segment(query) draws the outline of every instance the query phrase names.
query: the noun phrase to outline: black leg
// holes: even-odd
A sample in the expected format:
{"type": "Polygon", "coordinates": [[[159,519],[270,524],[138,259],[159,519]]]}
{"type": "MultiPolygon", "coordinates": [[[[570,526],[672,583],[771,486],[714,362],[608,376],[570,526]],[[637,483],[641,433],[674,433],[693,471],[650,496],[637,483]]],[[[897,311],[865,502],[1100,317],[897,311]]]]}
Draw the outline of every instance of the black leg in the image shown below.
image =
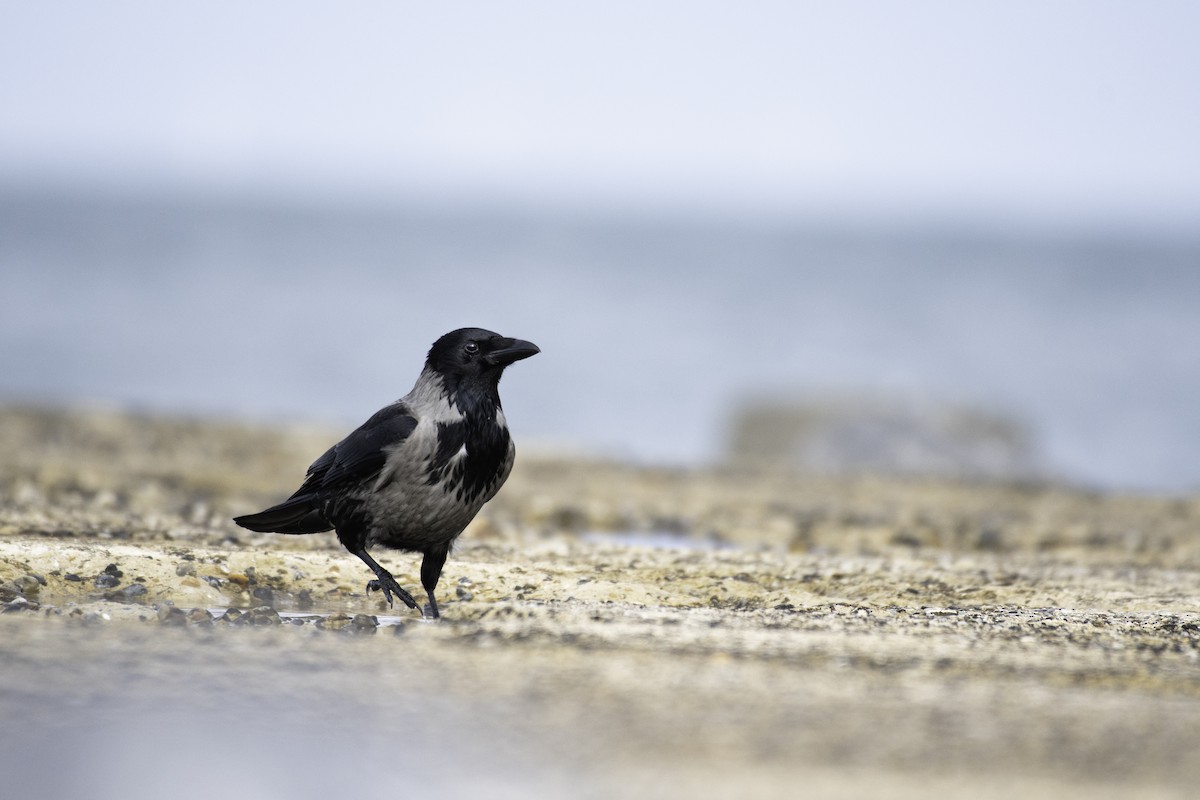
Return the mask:
{"type": "Polygon", "coordinates": [[[389,572],[377,563],[364,549],[360,549],[351,553],[359,558],[376,574],[376,580],[370,581],[367,585],[368,591],[375,590],[381,590],[390,607],[393,605],[392,593],[393,593],[409,607],[413,609],[418,609],[418,605],[410,593],[403,589],[389,572]]]}
{"type": "Polygon", "coordinates": [[[440,616],[435,594],[435,589],[439,580],[449,550],[438,549],[425,552],[420,571],[421,581],[429,600],[430,617],[437,620],[440,616]]]}

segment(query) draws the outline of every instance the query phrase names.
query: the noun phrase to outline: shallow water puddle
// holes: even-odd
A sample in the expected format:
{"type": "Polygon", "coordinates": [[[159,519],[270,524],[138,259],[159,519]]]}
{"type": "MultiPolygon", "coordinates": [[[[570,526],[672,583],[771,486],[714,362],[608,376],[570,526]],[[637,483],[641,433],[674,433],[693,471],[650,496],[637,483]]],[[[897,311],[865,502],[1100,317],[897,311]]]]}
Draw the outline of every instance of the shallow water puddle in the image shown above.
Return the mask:
{"type": "Polygon", "coordinates": [[[737,549],[736,545],[713,538],[698,538],[674,531],[664,530],[650,531],[625,531],[609,532],[595,531],[585,532],[580,535],[581,540],[588,543],[617,545],[653,549],[686,550],[691,551],[712,551],[737,549]]]}
{"type": "MultiPolygon", "coordinates": [[[[350,614],[346,612],[276,611],[281,621],[286,624],[303,625],[323,623],[333,620],[340,620],[345,624],[360,616],[373,618],[378,628],[395,627],[412,622],[434,622],[432,620],[414,615],[410,617],[404,617],[393,615],[367,614],[350,614]]],[[[209,607],[205,609],[216,619],[220,619],[224,614],[232,609],[239,612],[243,615],[249,613],[249,609],[242,609],[234,607],[209,607]]]]}

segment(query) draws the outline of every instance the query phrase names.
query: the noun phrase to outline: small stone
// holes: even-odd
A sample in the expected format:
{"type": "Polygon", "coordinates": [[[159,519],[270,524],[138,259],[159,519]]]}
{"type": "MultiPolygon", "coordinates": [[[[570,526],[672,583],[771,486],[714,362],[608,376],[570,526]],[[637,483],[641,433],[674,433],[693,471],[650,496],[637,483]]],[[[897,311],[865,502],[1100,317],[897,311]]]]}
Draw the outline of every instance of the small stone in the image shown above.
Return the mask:
{"type": "Polygon", "coordinates": [[[307,610],[312,608],[314,604],[312,593],[309,589],[302,589],[297,598],[298,607],[302,610],[307,610]]]}
{"type": "Polygon", "coordinates": [[[93,582],[96,588],[112,588],[118,586],[120,582],[119,577],[106,571],[96,576],[93,582]]]}
{"type": "Polygon", "coordinates": [[[193,576],[196,574],[196,568],[194,563],[185,562],[176,566],[175,574],[180,577],[193,576]]]}
{"type": "Polygon", "coordinates": [[[86,611],[76,608],[68,615],[68,619],[76,620],[86,626],[91,626],[103,624],[109,620],[108,615],[95,611],[86,611]]]}
{"type": "Polygon", "coordinates": [[[104,572],[106,574],[112,575],[117,578],[123,577],[123,573],[115,563],[111,563],[105,567],[104,572]]]}
{"type": "Polygon", "coordinates": [[[233,573],[228,576],[228,582],[236,585],[240,589],[245,589],[251,580],[244,573],[233,573]]]}
{"type": "Polygon", "coordinates": [[[187,617],[183,611],[174,605],[164,604],[157,609],[157,619],[162,624],[175,627],[181,627],[187,625],[187,617]]]}
{"type": "Polygon", "coordinates": [[[352,622],[353,618],[346,614],[342,613],[334,613],[320,619],[315,624],[317,628],[324,630],[332,630],[339,631],[343,629],[352,622]]]}
{"type": "Polygon", "coordinates": [[[274,599],[273,590],[267,586],[256,586],[251,592],[251,596],[263,605],[273,605],[274,599]]]}
{"type": "Polygon", "coordinates": [[[188,621],[192,624],[201,627],[211,627],[214,623],[214,617],[206,608],[197,607],[188,612],[186,616],[188,621]]]}
{"type": "Polygon", "coordinates": [[[0,584],[0,602],[7,602],[22,596],[22,592],[14,582],[11,581],[0,584]]]}
{"type": "Polygon", "coordinates": [[[238,608],[228,608],[218,619],[218,621],[229,625],[235,625],[242,624],[244,614],[238,608]]]}
{"type": "Polygon", "coordinates": [[[30,611],[39,609],[39,604],[31,601],[23,597],[17,597],[0,606],[0,613],[7,613],[19,611],[30,611]]]}
{"type": "Polygon", "coordinates": [[[246,623],[257,626],[278,625],[281,623],[281,619],[277,611],[272,606],[260,606],[250,610],[246,615],[246,623]]]}
{"type": "Polygon", "coordinates": [[[82,582],[84,579],[80,576],[74,573],[68,573],[70,572],[64,574],[63,578],[67,581],[74,582],[82,582]]]}
{"type": "Polygon", "coordinates": [[[357,633],[361,633],[374,634],[378,627],[378,620],[375,616],[366,614],[356,614],[351,621],[348,630],[357,633]]]}
{"type": "Polygon", "coordinates": [[[459,599],[465,601],[469,601],[473,599],[473,593],[467,590],[464,586],[460,585],[456,587],[456,594],[459,599]]]}

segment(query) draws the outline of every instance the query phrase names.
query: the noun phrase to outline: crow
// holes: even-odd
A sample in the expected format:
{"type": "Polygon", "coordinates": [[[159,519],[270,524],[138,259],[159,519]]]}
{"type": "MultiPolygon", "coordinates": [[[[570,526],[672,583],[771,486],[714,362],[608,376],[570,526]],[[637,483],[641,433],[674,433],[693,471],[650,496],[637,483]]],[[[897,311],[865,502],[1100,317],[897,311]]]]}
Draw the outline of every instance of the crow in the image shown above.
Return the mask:
{"type": "Polygon", "coordinates": [[[394,595],[412,609],[419,609],[415,600],[367,551],[374,545],[423,554],[420,577],[427,595],[429,617],[440,617],[434,592],[452,544],[485,503],[495,495],[512,470],[515,453],[498,393],[498,383],[506,366],[541,352],[535,344],[477,328],[464,328],[445,334],[434,343],[412,391],[383,409],[312,463],[302,484],[289,499],[258,513],[234,518],[235,523],[252,531],[291,534],[309,534],[335,530],[339,542],[368,566],[377,577],[367,583],[367,591],[380,590],[391,607],[394,595]]]}

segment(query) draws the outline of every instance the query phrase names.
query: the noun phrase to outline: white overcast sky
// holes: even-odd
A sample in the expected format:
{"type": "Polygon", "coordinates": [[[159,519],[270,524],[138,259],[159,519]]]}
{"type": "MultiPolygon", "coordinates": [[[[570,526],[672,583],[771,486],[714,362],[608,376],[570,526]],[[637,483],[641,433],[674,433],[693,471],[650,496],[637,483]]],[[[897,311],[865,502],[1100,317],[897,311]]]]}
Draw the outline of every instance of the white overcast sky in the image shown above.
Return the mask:
{"type": "Polygon", "coordinates": [[[1127,221],[1185,227],[1200,219],[1200,3],[1067,1],[759,2],[284,2],[23,2],[0,0],[0,175],[269,188],[562,202],[789,211],[823,209],[893,213],[997,212],[1056,220],[1127,221]]]}

